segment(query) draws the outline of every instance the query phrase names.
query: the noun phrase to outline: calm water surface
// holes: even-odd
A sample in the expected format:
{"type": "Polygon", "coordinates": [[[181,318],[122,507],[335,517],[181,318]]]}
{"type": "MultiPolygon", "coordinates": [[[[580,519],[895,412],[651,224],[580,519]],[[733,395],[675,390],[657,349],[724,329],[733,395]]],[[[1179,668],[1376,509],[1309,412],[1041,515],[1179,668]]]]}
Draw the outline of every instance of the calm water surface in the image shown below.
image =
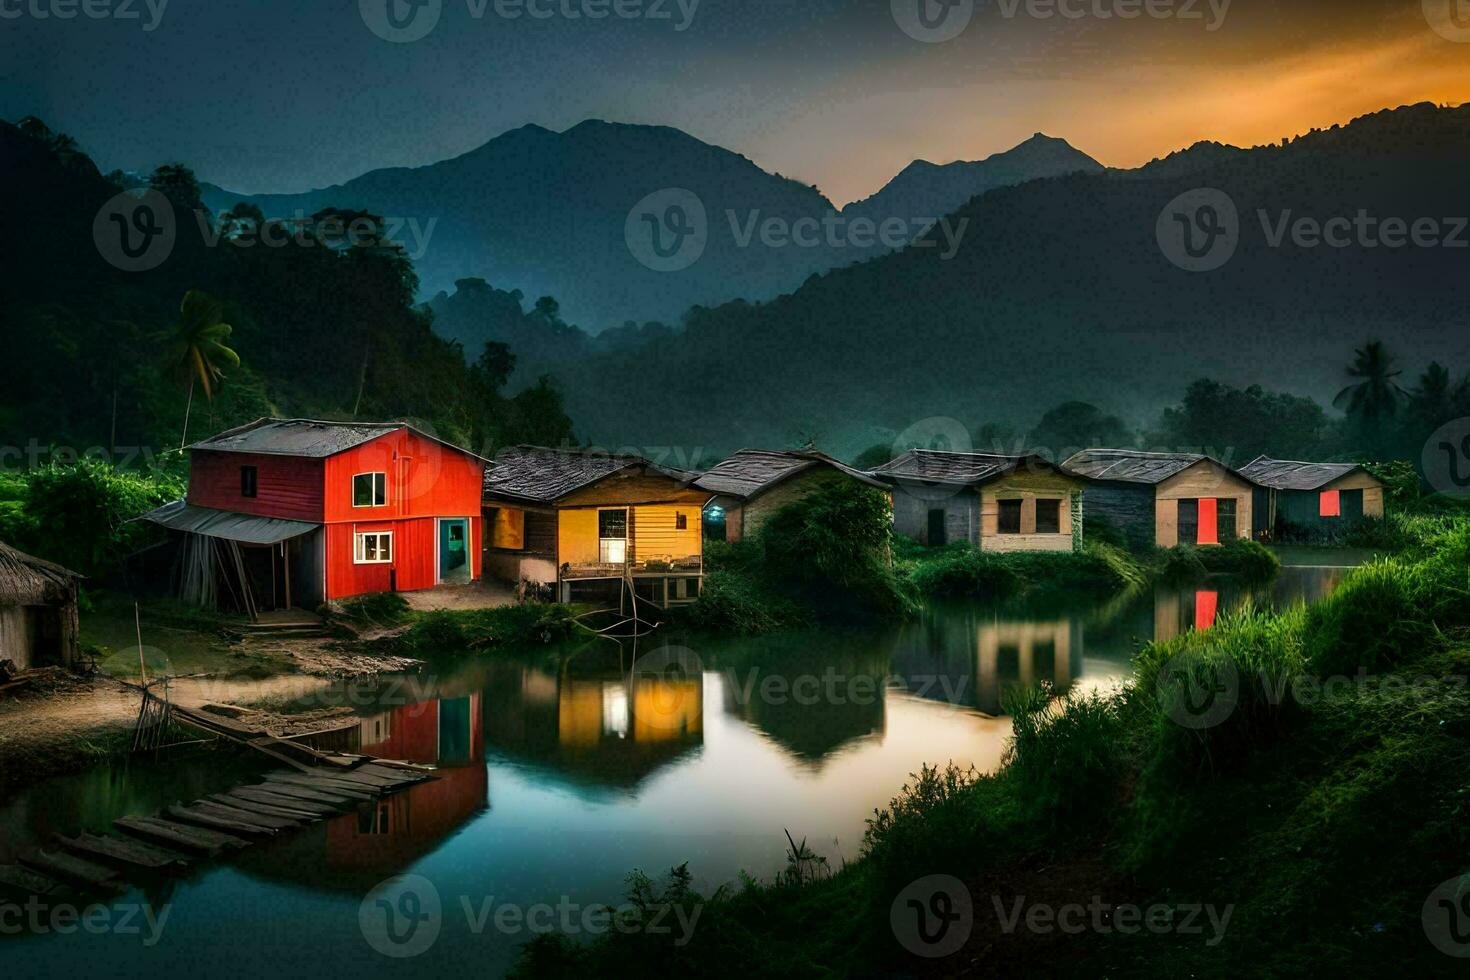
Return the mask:
{"type": "MultiPolygon", "coordinates": [[[[1098,605],[992,608],[964,605],[937,607],[901,629],[853,634],[793,634],[757,639],[684,640],[687,650],[660,640],[637,651],[641,670],[630,670],[634,650],[604,641],[522,661],[502,657],[352,693],[356,724],[333,746],[438,765],[440,778],[357,813],[342,816],[119,900],[169,908],[160,937],[107,935],[31,936],[5,941],[0,954],[10,976],[105,967],[112,975],[170,974],[364,976],[414,969],[452,976],[498,976],[530,934],[479,929],[461,905],[561,903],[621,903],[631,869],[657,873],[686,862],[705,891],[747,872],[763,879],[783,869],[786,829],[836,864],[859,854],[866,819],[924,763],[996,768],[1011,726],[999,713],[1006,687],[1048,680],[1061,691],[1108,686],[1123,678],[1138,642],[1211,626],[1218,616],[1251,600],[1268,606],[1319,598],[1337,585],[1344,568],[1287,568],[1274,584],[1253,591],[1228,586],[1159,590],[1098,605]],[[431,880],[443,907],[438,940],[411,961],[386,958],[365,939],[358,914],[373,886],[399,873],[431,880]],[[685,675],[657,669],[672,662],[691,669],[685,675]]],[[[99,770],[46,783],[0,803],[0,864],[58,832],[105,831],[117,815],[143,814],[255,780],[269,767],[233,752],[208,752],[99,770]]]]}

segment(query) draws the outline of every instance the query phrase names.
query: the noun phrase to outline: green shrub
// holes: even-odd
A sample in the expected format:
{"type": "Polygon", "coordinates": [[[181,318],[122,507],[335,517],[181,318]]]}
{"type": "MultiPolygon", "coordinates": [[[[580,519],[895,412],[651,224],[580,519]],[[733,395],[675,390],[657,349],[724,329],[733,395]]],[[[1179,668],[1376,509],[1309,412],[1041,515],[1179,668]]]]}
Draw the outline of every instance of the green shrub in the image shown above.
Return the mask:
{"type": "Polygon", "coordinates": [[[843,481],[827,484],[777,510],[764,525],[757,540],[763,555],[761,566],[763,576],[792,590],[821,616],[836,616],[846,621],[857,619],[889,620],[906,617],[915,611],[915,605],[891,567],[892,522],[888,495],[874,488],[843,481]]]}
{"type": "Polygon", "coordinates": [[[1333,594],[1311,608],[1307,624],[1311,634],[1308,654],[1315,669],[1326,674],[1353,673],[1362,668],[1371,672],[1387,668],[1426,653],[1436,637],[1431,611],[1421,607],[1419,598],[1428,596],[1433,590],[1424,580],[1430,573],[1425,568],[1407,565],[1395,559],[1380,559],[1351,573],[1333,594]]]}
{"type": "Polygon", "coordinates": [[[1226,574],[1251,582],[1269,581],[1279,574],[1282,564],[1275,554],[1258,542],[1245,539],[1238,539],[1222,546],[1200,549],[1198,557],[1206,570],[1212,574],[1226,574]]]}
{"type": "Polygon", "coordinates": [[[1013,719],[1013,735],[1003,759],[1009,777],[1019,782],[1022,800],[1036,817],[1057,826],[1087,813],[1097,813],[1111,807],[1117,799],[1124,759],[1126,694],[1077,693],[1056,701],[1050,686],[1044,685],[1007,696],[1005,710],[1013,719]]]}
{"type": "Polygon", "coordinates": [[[723,570],[708,573],[699,601],[674,612],[676,619],[689,628],[732,634],[755,635],[800,625],[804,620],[803,611],[779,594],[762,585],[761,580],[747,571],[723,570]]]}
{"type": "Polygon", "coordinates": [[[1115,591],[1147,582],[1147,572],[1124,549],[1089,541],[1082,553],[995,553],[982,551],[965,542],[908,556],[901,567],[919,595],[938,598],[967,598],[1000,599],[1031,591],[1070,593],[1115,591]]]}
{"type": "Polygon", "coordinates": [[[353,623],[362,626],[386,627],[400,624],[409,618],[411,608],[407,600],[397,593],[386,592],[370,594],[359,598],[345,601],[340,604],[342,616],[353,623]]]}
{"type": "Polygon", "coordinates": [[[1228,768],[1249,751],[1275,743],[1290,722],[1297,708],[1289,692],[1306,670],[1305,638],[1310,627],[1304,606],[1278,613],[1248,609],[1224,617],[1209,631],[1190,631],[1170,640],[1146,645],[1134,659],[1135,692],[1150,708],[1153,763],[1169,771],[1204,772],[1228,768]]]}
{"type": "Polygon", "coordinates": [[[478,651],[497,646],[547,644],[568,638],[578,629],[573,608],[562,605],[527,604],[463,611],[435,610],[419,616],[407,632],[394,641],[397,646],[421,654],[456,654],[478,651]]]}
{"type": "Polygon", "coordinates": [[[20,488],[13,480],[7,489],[12,494],[19,488],[19,501],[11,500],[3,517],[12,545],[95,578],[111,571],[129,554],[143,545],[158,530],[151,525],[131,521],[149,510],[182,497],[185,489],[181,479],[157,470],[142,473],[122,471],[91,459],[71,465],[53,464],[26,472],[20,479],[20,488]]]}

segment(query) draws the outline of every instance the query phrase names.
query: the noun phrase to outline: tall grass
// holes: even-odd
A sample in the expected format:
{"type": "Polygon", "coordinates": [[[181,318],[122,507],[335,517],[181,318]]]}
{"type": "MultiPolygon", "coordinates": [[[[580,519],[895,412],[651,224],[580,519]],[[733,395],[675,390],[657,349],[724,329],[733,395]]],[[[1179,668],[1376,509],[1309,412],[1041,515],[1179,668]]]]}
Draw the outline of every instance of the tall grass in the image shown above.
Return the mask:
{"type": "Polygon", "coordinates": [[[1125,721],[1129,713],[1129,691],[1114,693],[1079,693],[1056,701],[1050,686],[1044,685],[1007,696],[1006,709],[1013,719],[1013,735],[1002,761],[1010,778],[1018,782],[1025,805],[1032,815],[1054,826],[1064,824],[1111,807],[1117,800],[1125,755],[1125,721]]]}

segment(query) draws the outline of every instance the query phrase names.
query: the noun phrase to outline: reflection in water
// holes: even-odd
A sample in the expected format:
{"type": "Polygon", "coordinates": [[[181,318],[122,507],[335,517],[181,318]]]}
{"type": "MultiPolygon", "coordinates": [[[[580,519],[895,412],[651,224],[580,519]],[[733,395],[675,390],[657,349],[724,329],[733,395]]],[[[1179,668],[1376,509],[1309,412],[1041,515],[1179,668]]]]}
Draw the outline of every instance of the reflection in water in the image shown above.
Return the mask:
{"type": "Polygon", "coordinates": [[[240,863],[245,870],[263,877],[290,880],[319,888],[365,890],[439,847],[454,832],[488,807],[488,774],[484,762],[480,691],[455,696],[451,689],[438,699],[400,707],[363,718],[357,728],[348,731],[346,746],[341,732],[332,734],[334,746],[384,759],[436,766],[435,779],[290,835],[281,841],[244,851],[240,863]]]}
{"type": "MultiPolygon", "coordinates": [[[[859,854],[865,822],[923,764],[998,767],[1011,726],[1000,714],[1008,688],[1048,680],[1061,692],[1108,685],[1125,676],[1139,643],[1211,626],[1248,602],[1272,606],[1321,597],[1339,582],[1342,569],[1288,569],[1270,587],[1161,589],[1086,606],[939,607],[895,630],[695,640],[703,674],[638,672],[628,651],[605,642],[523,661],[510,654],[465,658],[459,666],[398,690],[419,704],[376,704],[336,747],[438,766],[438,779],[383,802],[244,851],[229,865],[210,865],[177,886],[176,909],[162,942],[151,950],[108,942],[116,937],[43,937],[6,955],[20,972],[78,970],[105,960],[116,975],[183,972],[213,959],[242,974],[279,972],[281,962],[308,962],[319,948],[332,949],[331,973],[381,974],[386,962],[363,942],[357,913],[364,894],[386,877],[407,872],[429,877],[453,910],[462,896],[506,903],[621,902],[630,869],[660,870],[687,862],[705,892],[746,872],[766,879],[783,868],[787,829],[836,864],[859,854]]],[[[56,831],[103,830],[119,812],[145,813],[257,779],[269,764],[224,753],[51,781],[0,805],[0,855],[56,831]]],[[[413,967],[427,974],[498,973],[508,968],[525,936],[471,931],[461,916],[445,914],[440,940],[413,967]]]]}
{"type": "Polygon", "coordinates": [[[702,747],[704,730],[704,693],[701,679],[668,672],[659,674],[623,669],[602,657],[582,655],[569,658],[556,671],[503,660],[487,666],[484,702],[484,737],[489,747],[507,758],[537,767],[554,777],[587,787],[632,791],[653,772],[702,747]]]}

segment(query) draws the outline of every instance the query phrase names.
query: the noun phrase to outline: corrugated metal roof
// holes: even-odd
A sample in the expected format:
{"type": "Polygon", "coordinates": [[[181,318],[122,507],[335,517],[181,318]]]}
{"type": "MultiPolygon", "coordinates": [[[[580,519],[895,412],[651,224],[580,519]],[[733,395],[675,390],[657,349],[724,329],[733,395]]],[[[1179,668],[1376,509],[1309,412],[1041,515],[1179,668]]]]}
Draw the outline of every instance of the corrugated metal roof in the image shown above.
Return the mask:
{"type": "Polygon", "coordinates": [[[271,545],[310,533],[318,528],[320,524],[241,514],[189,505],[181,500],[163,506],[137,519],[149,521],[174,530],[250,544],[271,545]]]}
{"type": "Polygon", "coordinates": [[[1118,481],[1146,484],[1157,484],[1210,457],[1199,454],[1179,453],[1152,453],[1129,450],[1091,449],[1077,453],[1063,464],[1067,469],[1094,480],[1118,481]]]}
{"type": "Polygon", "coordinates": [[[405,423],[346,423],[296,419],[261,419],[191,445],[189,449],[297,456],[315,458],[327,458],[407,427],[405,423]]]}
{"type": "Polygon", "coordinates": [[[70,595],[72,584],[82,576],[61,566],[27,554],[0,542],[0,604],[43,604],[63,601],[70,595]]]}
{"type": "Polygon", "coordinates": [[[533,502],[550,503],[624,470],[640,467],[684,484],[691,482],[693,475],[682,471],[658,466],[640,456],[592,451],[553,449],[541,447],[521,446],[507,449],[498,454],[486,471],[484,481],[484,492],[487,497],[506,497],[533,502]]]}
{"type": "Polygon", "coordinates": [[[1263,456],[1241,469],[1241,475],[1259,485],[1280,490],[1317,490],[1334,481],[1363,469],[1360,465],[1351,463],[1319,463],[1276,460],[1263,456]]]}
{"type": "Polygon", "coordinates": [[[1032,454],[1012,456],[915,449],[908,452],[874,471],[875,475],[897,481],[907,481],[958,486],[977,486],[1020,470],[1054,472],[1069,476],[1076,475],[1038,455],[1032,454]]]}
{"type": "Polygon", "coordinates": [[[419,436],[476,459],[484,459],[478,455],[423,431],[406,422],[339,422],[303,419],[261,419],[191,445],[189,450],[199,450],[322,458],[333,456],[397,431],[407,429],[419,436]]]}
{"type": "Polygon", "coordinates": [[[886,489],[884,484],[869,474],[848,466],[833,458],[813,450],[793,451],[742,450],[728,458],[699,477],[695,486],[713,493],[749,499],[800,473],[816,467],[829,466],[865,484],[886,489]]]}

